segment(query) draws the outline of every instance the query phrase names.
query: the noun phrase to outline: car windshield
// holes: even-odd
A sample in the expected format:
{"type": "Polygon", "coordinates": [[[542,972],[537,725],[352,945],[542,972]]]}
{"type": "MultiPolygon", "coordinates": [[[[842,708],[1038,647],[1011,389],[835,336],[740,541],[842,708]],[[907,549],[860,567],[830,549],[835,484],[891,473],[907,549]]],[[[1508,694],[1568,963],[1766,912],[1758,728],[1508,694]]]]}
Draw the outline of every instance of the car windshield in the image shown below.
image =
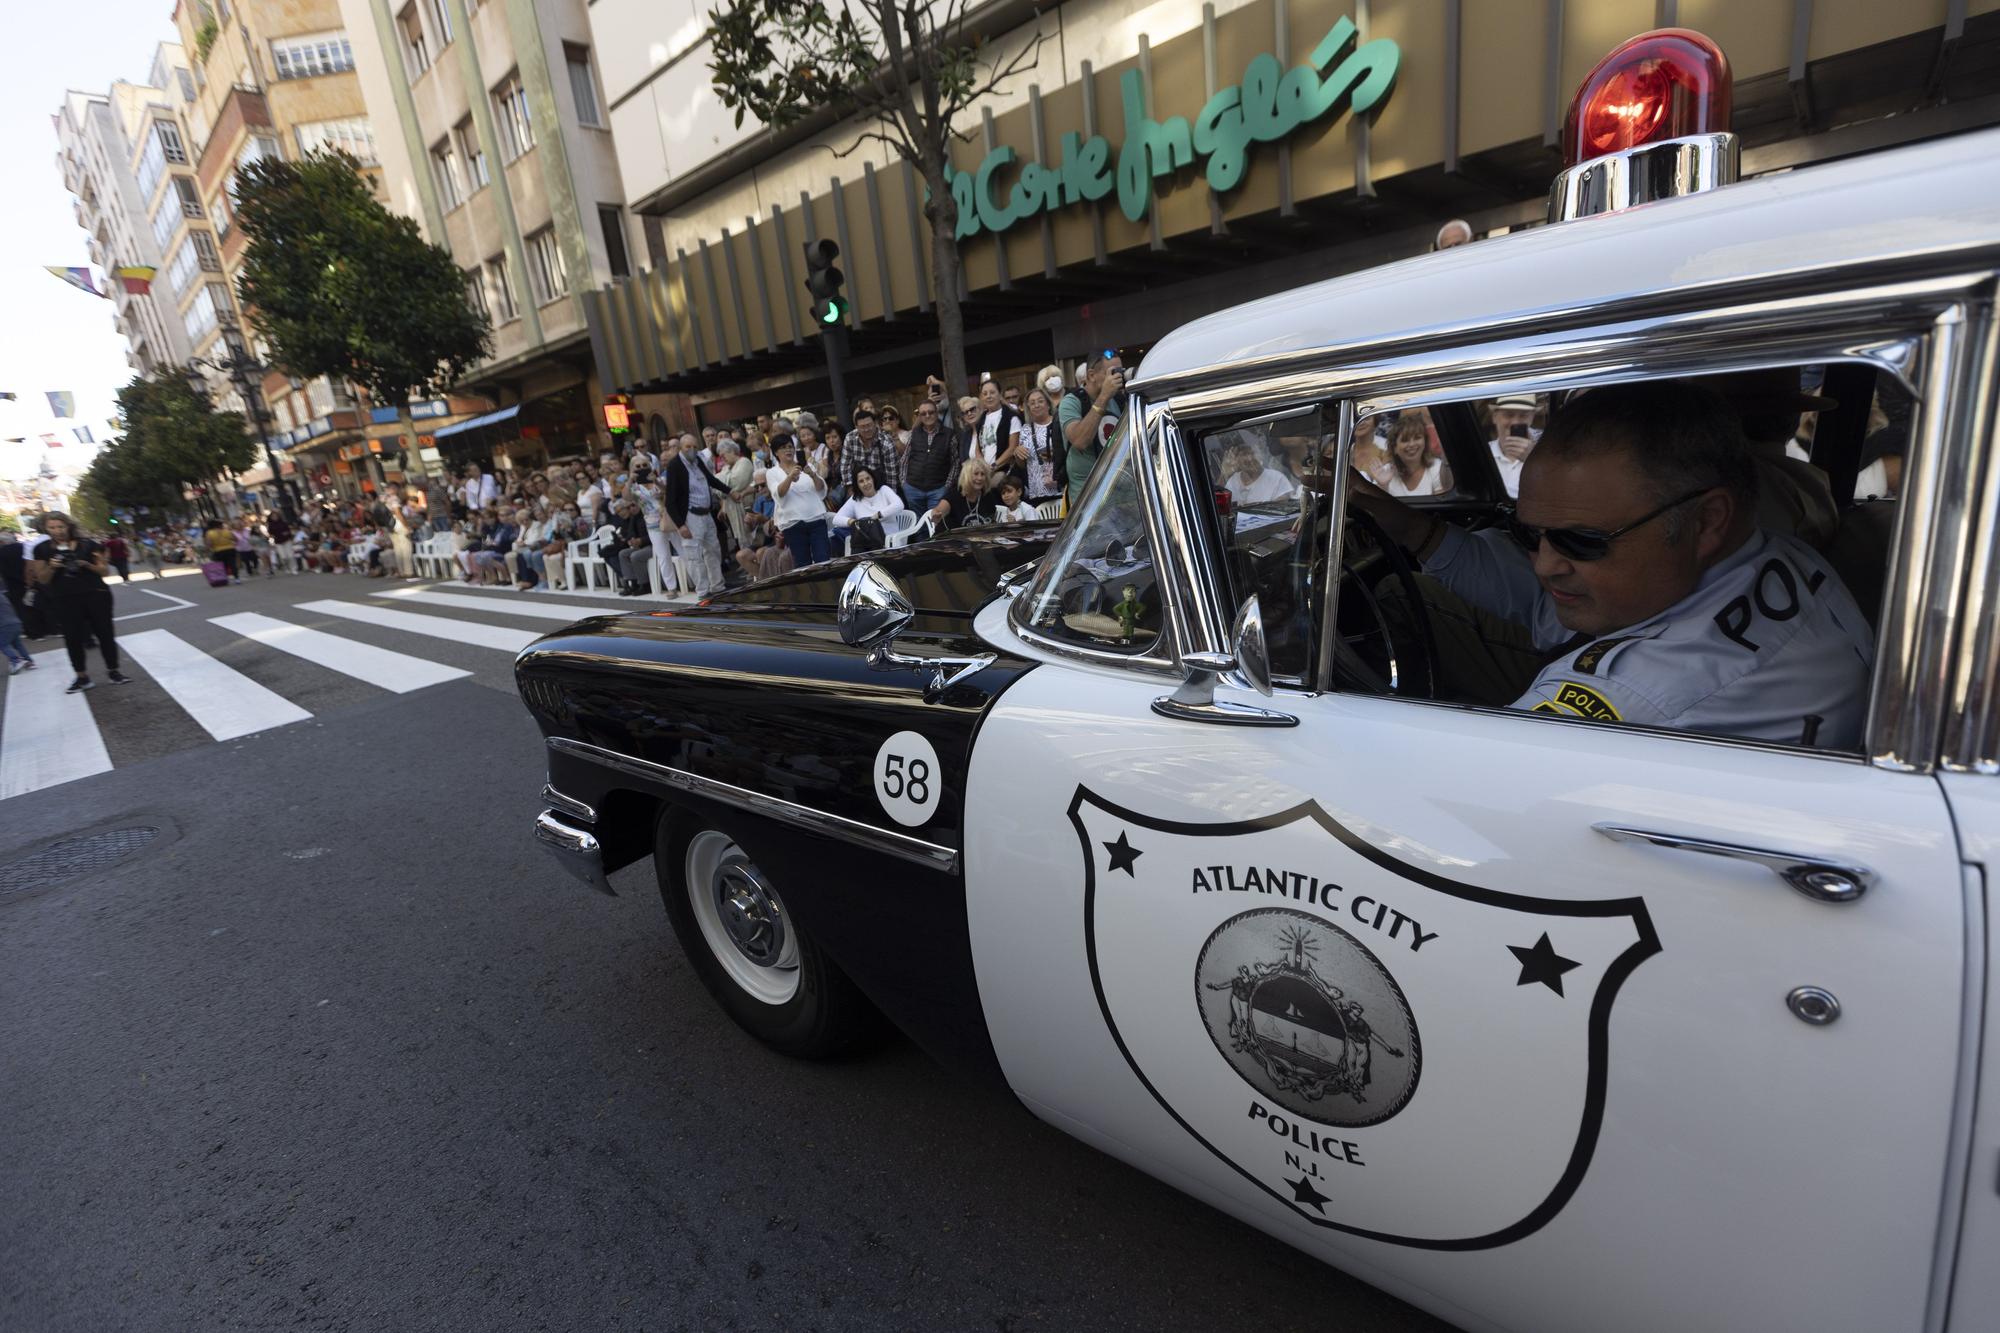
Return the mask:
{"type": "Polygon", "coordinates": [[[1083,491],[1063,533],[1043,563],[1030,590],[1014,609],[1017,625],[1044,637],[1100,652],[1160,657],[1163,611],[1137,469],[1139,431],[1129,416],[1083,491]]]}

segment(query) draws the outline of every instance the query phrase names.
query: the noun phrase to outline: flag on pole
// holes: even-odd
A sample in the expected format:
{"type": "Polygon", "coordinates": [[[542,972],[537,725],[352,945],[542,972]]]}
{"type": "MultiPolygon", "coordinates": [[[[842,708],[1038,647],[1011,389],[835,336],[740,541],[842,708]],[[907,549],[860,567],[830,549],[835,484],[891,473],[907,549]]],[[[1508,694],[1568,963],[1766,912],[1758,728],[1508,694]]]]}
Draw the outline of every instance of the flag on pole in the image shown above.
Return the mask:
{"type": "Polygon", "coordinates": [[[137,295],[147,295],[150,291],[150,283],[156,272],[156,268],[149,266],[122,266],[114,269],[114,274],[122,285],[125,293],[137,295]]]}
{"type": "Polygon", "coordinates": [[[0,391],[0,400],[13,401],[17,401],[17,394],[13,391],[0,391]]]}
{"type": "Polygon", "coordinates": [[[42,443],[49,448],[63,447],[63,442],[59,437],[52,433],[43,433],[41,437],[42,443]]]}
{"type": "Polygon", "coordinates": [[[87,426],[79,426],[72,429],[79,444],[94,445],[95,441],[91,431],[87,426]]]}
{"type": "Polygon", "coordinates": [[[74,394],[69,391],[45,391],[52,415],[58,418],[70,418],[74,416],[74,394]]]}
{"type": "Polygon", "coordinates": [[[98,289],[95,284],[90,271],[87,267],[71,266],[45,266],[47,271],[76,287],[95,296],[109,299],[108,294],[98,289]]]}

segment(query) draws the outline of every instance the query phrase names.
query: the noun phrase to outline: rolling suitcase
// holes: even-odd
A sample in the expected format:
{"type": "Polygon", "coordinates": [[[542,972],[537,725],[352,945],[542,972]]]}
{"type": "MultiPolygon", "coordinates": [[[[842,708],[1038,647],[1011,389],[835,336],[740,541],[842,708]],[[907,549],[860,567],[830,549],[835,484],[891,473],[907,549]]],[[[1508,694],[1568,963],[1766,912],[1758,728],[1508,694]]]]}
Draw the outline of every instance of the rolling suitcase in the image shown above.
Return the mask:
{"type": "Polygon", "coordinates": [[[202,564],[201,568],[210,586],[216,587],[225,586],[228,582],[228,575],[225,567],[220,561],[209,561],[202,564]]]}

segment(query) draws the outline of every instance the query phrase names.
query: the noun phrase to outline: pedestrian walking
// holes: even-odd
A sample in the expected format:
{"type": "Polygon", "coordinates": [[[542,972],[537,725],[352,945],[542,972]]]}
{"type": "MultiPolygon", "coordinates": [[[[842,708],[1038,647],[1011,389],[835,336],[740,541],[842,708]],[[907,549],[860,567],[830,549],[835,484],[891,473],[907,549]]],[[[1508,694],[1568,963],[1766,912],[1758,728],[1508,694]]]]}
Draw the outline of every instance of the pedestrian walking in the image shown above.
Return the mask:
{"type": "Polygon", "coordinates": [[[202,535],[210,560],[221,565],[227,582],[237,582],[237,558],[234,535],[219,517],[210,520],[202,535]]]}
{"type": "Polygon", "coordinates": [[[107,534],[103,544],[110,564],[118,573],[124,583],[131,583],[129,547],[122,537],[115,533],[107,534]]]}
{"type": "Polygon", "coordinates": [[[247,518],[239,516],[232,525],[231,535],[236,555],[237,567],[231,571],[233,582],[241,583],[241,575],[246,573],[254,576],[256,572],[256,557],[250,535],[250,527],[247,518]]]}
{"type": "Polygon", "coordinates": [[[4,655],[8,663],[8,674],[12,675],[35,667],[35,663],[28,651],[22,635],[23,623],[14,611],[9,599],[0,599],[0,655],[4,655]]]}
{"type": "Polygon", "coordinates": [[[81,536],[73,520],[66,514],[52,512],[44,516],[45,539],[35,549],[31,577],[38,596],[46,599],[51,616],[61,630],[75,677],[66,693],[79,693],[95,687],[88,671],[86,648],[93,636],[113,684],[123,684],[130,680],[121,671],[112,618],[112,594],[104,579],[110,570],[107,554],[101,544],[81,536]]]}
{"type": "Polygon", "coordinates": [[[40,536],[31,532],[25,542],[12,533],[0,533],[0,586],[4,586],[5,597],[14,616],[22,622],[25,636],[31,639],[44,637],[47,632],[46,614],[31,590],[29,580],[31,549],[40,536]]]}

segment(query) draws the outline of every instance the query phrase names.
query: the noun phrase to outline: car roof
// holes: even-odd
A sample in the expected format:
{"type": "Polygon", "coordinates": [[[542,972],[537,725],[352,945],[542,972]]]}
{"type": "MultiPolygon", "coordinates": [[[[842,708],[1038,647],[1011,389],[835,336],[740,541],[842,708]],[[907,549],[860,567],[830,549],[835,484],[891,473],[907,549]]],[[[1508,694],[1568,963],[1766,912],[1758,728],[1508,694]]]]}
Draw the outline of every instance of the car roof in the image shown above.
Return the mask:
{"type": "Polygon", "coordinates": [[[1337,359],[1343,350],[1523,322],[1554,321],[1565,310],[1593,306],[1622,295],[1649,296],[1902,259],[2000,249],[2000,129],[1971,132],[1813,167],[1772,173],[1706,192],[1493,238],[1319,282],[1202,317],[1171,332],[1146,355],[1134,384],[1157,393],[1223,368],[1337,359]]]}

